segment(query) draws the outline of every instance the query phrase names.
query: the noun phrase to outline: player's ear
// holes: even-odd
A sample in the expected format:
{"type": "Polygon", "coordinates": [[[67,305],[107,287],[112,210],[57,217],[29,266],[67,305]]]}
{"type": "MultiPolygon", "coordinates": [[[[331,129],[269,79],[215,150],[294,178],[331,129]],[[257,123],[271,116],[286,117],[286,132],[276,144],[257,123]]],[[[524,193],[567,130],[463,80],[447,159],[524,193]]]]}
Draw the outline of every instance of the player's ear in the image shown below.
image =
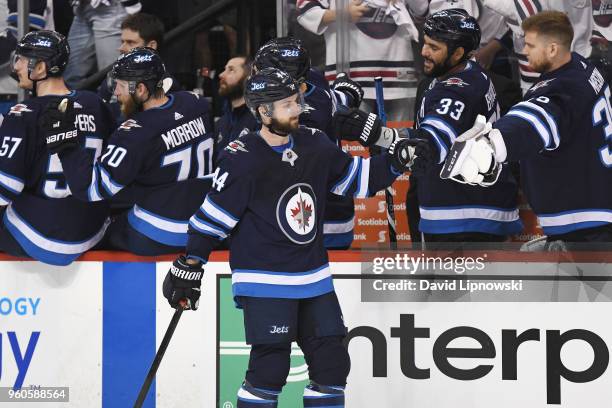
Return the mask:
{"type": "Polygon", "coordinates": [[[148,90],[145,84],[141,82],[137,84],[136,90],[136,94],[141,97],[143,97],[146,99],[148,92],[148,90]]]}
{"type": "Polygon", "coordinates": [[[46,75],[46,63],[43,61],[38,61],[35,65],[30,76],[31,78],[35,80],[44,78],[46,75]]]}
{"type": "Polygon", "coordinates": [[[156,40],[152,40],[145,44],[146,47],[152,48],[156,50],[158,49],[158,44],[156,40]]]}
{"type": "Polygon", "coordinates": [[[462,47],[457,47],[454,51],[451,57],[452,66],[453,65],[457,63],[463,58],[465,51],[466,50],[462,47]]]}
{"type": "Polygon", "coordinates": [[[548,44],[547,48],[549,56],[549,57],[553,58],[558,55],[559,51],[559,44],[553,41],[548,44]]]}

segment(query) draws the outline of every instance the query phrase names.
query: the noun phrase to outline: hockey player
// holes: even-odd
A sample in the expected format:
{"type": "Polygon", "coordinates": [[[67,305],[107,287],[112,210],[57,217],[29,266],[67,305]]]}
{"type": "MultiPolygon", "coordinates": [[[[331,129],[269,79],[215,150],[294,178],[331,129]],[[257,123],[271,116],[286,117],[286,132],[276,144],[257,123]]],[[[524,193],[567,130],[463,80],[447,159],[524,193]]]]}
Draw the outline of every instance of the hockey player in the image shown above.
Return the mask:
{"type": "Polygon", "coordinates": [[[163,293],[172,307],[177,307],[184,298],[194,311],[198,305],[203,267],[216,243],[231,233],[230,256],[234,297],[244,312],[246,339],[252,346],[247,376],[238,393],[238,407],[276,408],[278,395],[287,381],[292,340],[297,341],[304,353],[311,381],[304,391],[304,407],[344,406],[344,388],[349,370],[349,355],[342,341],[346,333],[339,304],[333,286],[322,233],[326,192],[364,197],[388,186],[408,165],[410,140],[401,140],[387,153],[368,159],[348,156],[319,130],[298,126],[298,118],[303,109],[302,96],[295,81],[286,72],[266,67],[247,80],[245,96],[248,106],[263,124],[260,132],[251,132],[230,144],[220,154],[211,189],[199,210],[191,219],[186,255],[175,260],[163,283],[163,293]]]}
{"type": "MultiPolygon", "coordinates": [[[[135,48],[142,47],[146,47],[153,48],[159,53],[163,45],[164,33],[165,31],[163,23],[157,16],[145,13],[139,12],[138,13],[127,15],[125,19],[121,22],[121,43],[119,50],[121,55],[125,54],[135,48]]],[[[105,81],[103,81],[98,89],[98,93],[109,105],[118,121],[122,121],[120,110],[116,97],[113,93],[115,89],[111,89],[113,83],[110,72],[105,81]]],[[[172,93],[181,90],[177,80],[166,73],[163,83],[164,90],[168,93],[172,93]]]]}
{"type": "MultiPolygon", "coordinates": [[[[271,67],[280,69],[288,73],[299,82],[305,101],[305,110],[300,116],[300,124],[320,130],[326,134],[335,143],[339,144],[332,126],[332,117],[337,108],[344,108],[339,105],[354,107],[358,107],[363,97],[363,92],[360,86],[345,76],[337,79],[331,89],[322,74],[311,68],[310,56],[306,48],[302,46],[301,41],[291,38],[278,38],[270,41],[260,48],[254,59],[254,65],[256,69],[261,69],[271,67]]],[[[353,241],[354,217],[354,201],[352,197],[342,197],[329,193],[327,199],[324,227],[324,241],[327,249],[348,249],[353,241]]]]}
{"type": "MultiPolygon", "coordinates": [[[[497,186],[488,189],[480,187],[461,185],[440,179],[440,170],[450,147],[458,135],[471,127],[478,114],[484,115],[492,121],[496,120],[499,110],[495,90],[489,78],[477,64],[469,60],[469,53],[479,45],[480,33],[478,23],[462,9],[448,9],[433,14],[425,21],[423,54],[425,74],[435,78],[423,98],[417,118],[417,130],[402,129],[405,136],[425,140],[437,158],[429,167],[426,162],[421,164],[422,174],[412,174],[418,178],[417,186],[421,217],[419,228],[424,234],[426,242],[497,242],[506,240],[509,235],[519,233],[522,229],[517,206],[517,186],[506,169],[503,173],[497,186]]],[[[382,129],[377,116],[359,111],[349,111],[337,113],[338,132],[342,137],[359,140],[367,146],[376,143],[379,135],[394,134],[396,130],[382,129]]]]}
{"type": "Polygon", "coordinates": [[[93,164],[85,158],[81,151],[68,148],[66,140],[58,141],[57,146],[48,142],[50,150],[63,149],[59,154],[69,185],[75,196],[88,201],[116,199],[130,203],[131,208],[114,219],[107,233],[108,246],[143,255],[153,255],[181,251],[187,241],[187,226],[189,217],[195,212],[209,188],[210,181],[201,179],[212,171],[213,138],[207,127],[208,105],[205,100],[190,92],[179,92],[166,95],[162,87],[165,69],[160,57],[152,48],[136,48],[118,59],[112,68],[112,76],[116,82],[115,91],[124,115],[129,118],[112,135],[100,160],[93,164]]]}
{"type": "Polygon", "coordinates": [[[244,97],[244,85],[250,73],[252,62],[248,56],[237,56],[228,60],[223,71],[219,76],[219,95],[227,99],[228,105],[225,109],[223,116],[215,123],[216,151],[221,151],[227,144],[236,139],[241,135],[259,129],[259,124],[246,105],[244,97]]]}
{"type": "Polygon", "coordinates": [[[612,164],[612,114],[610,90],[599,71],[587,63],[584,58],[570,51],[573,35],[572,25],[564,12],[546,11],[523,20],[522,27],[525,32],[525,51],[531,68],[542,74],[539,81],[525,94],[524,101],[514,106],[505,116],[498,120],[488,134],[475,137],[453,148],[455,155],[447,161],[451,177],[472,184],[489,184],[494,183],[502,163],[520,160],[523,188],[549,242],[560,240],[567,242],[612,242],[612,164]]]}
{"type": "Polygon", "coordinates": [[[61,164],[56,154],[48,154],[45,141],[68,137],[90,165],[100,155],[104,141],[114,128],[112,117],[102,100],[93,93],[85,91],[72,91],[67,88],[62,77],[70,52],[67,40],[61,34],[51,31],[37,31],[26,34],[17,45],[13,62],[13,70],[20,88],[32,91],[35,97],[13,106],[4,119],[0,128],[0,203],[3,215],[0,230],[0,249],[15,256],[27,256],[53,265],[67,265],[101,240],[108,224],[108,207],[106,203],[84,203],[73,197],[66,183],[61,164]],[[47,109],[49,105],[56,105],[65,95],[74,101],[74,113],[69,129],[55,126],[54,111],[47,109]]]}

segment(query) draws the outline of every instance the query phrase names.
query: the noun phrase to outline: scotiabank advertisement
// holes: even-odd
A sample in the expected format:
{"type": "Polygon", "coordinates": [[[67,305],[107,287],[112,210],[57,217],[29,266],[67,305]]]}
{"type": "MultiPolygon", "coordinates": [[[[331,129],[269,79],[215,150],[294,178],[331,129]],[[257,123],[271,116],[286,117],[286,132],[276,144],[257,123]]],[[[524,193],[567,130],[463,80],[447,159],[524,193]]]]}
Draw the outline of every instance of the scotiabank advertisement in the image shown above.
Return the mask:
{"type": "MultiPolygon", "coordinates": [[[[610,358],[612,302],[612,256],[604,253],[594,257],[569,253],[548,254],[488,253],[455,255],[420,253],[374,253],[332,252],[331,266],[349,334],[346,340],[352,362],[346,393],[346,406],[357,408],[386,407],[484,408],[495,407],[608,407],[612,398],[610,358]]],[[[68,267],[56,268],[34,262],[0,261],[0,405],[10,407],[132,407],[173,314],[161,293],[161,285],[170,264],[168,259],[118,257],[111,253],[103,256],[92,254],[68,267]],[[64,397],[28,403],[8,397],[8,389],[65,391],[64,397]]],[[[242,312],[234,307],[227,253],[216,253],[206,270],[199,310],[183,313],[150,390],[144,407],[236,407],[236,391],[244,378],[250,350],[244,339],[242,312]]],[[[301,352],[294,344],[288,383],[279,399],[279,407],[302,407],[302,390],[308,381],[308,371],[301,352]]]]}

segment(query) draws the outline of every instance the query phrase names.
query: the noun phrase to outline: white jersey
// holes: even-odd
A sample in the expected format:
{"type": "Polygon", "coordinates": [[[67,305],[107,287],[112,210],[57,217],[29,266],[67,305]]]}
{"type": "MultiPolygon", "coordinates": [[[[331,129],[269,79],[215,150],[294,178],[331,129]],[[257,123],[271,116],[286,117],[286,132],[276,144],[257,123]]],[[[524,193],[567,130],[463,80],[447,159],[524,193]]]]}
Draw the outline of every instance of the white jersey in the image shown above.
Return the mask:
{"type": "Polygon", "coordinates": [[[514,49],[519,61],[519,68],[521,79],[521,87],[524,93],[536,82],[540,75],[529,68],[527,58],[522,52],[524,44],[524,34],[521,28],[521,22],[543,10],[557,10],[566,12],[574,28],[574,38],[571,49],[584,57],[590,57],[592,49],[590,41],[593,27],[593,20],[591,0],[482,0],[484,6],[490,8],[506,18],[506,23],[513,33],[514,49]]]}
{"type": "MultiPolygon", "coordinates": [[[[427,0],[414,0],[392,4],[378,0],[367,0],[367,4],[370,9],[356,24],[349,23],[350,53],[350,77],[363,87],[366,99],[375,99],[374,78],[381,75],[385,81],[385,99],[396,99],[412,97],[416,95],[417,78],[414,63],[414,58],[411,41],[418,41],[418,32],[412,20],[411,13],[425,15],[427,8],[427,0]]],[[[318,35],[324,35],[326,44],[326,59],[325,76],[328,81],[333,81],[337,73],[336,62],[336,43],[337,33],[336,24],[325,25],[321,23],[325,11],[336,7],[335,0],[298,0],[298,22],[306,29],[318,35]]]]}

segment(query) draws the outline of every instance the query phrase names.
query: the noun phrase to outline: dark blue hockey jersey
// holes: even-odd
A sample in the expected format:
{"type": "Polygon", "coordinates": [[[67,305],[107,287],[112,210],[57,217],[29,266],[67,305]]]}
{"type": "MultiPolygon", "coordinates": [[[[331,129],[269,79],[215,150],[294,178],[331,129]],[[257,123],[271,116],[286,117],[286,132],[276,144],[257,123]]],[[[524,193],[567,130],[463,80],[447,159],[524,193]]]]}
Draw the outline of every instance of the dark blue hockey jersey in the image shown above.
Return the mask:
{"type": "Polygon", "coordinates": [[[231,234],[230,257],[234,296],[291,298],[304,298],[317,296],[332,291],[333,287],[322,232],[327,193],[363,197],[371,195],[391,184],[398,174],[393,172],[388,154],[365,159],[348,155],[331,142],[325,134],[312,128],[301,127],[290,135],[288,145],[273,148],[256,132],[250,133],[233,142],[220,154],[211,190],[198,211],[190,220],[187,254],[199,258],[205,262],[216,243],[231,234]]]}
{"type": "MultiPolygon", "coordinates": [[[[350,97],[341,92],[332,92],[323,74],[311,68],[307,76],[307,90],[305,94],[305,110],[300,116],[300,124],[320,130],[326,134],[334,143],[339,144],[332,125],[332,118],[337,106],[341,104],[346,104],[350,102],[350,97]]],[[[354,201],[352,197],[340,196],[330,193],[327,198],[326,210],[324,216],[324,240],[326,248],[348,248],[353,241],[354,219],[354,201]]]]}
{"type": "Polygon", "coordinates": [[[493,126],[501,131],[506,147],[508,161],[520,161],[523,187],[532,208],[537,215],[541,226],[547,235],[556,235],[612,223],[612,126],[611,92],[600,73],[582,57],[573,52],[571,62],[554,71],[543,74],[538,82],[525,94],[524,101],[511,108],[509,112],[493,126]]]}
{"type": "Polygon", "coordinates": [[[482,114],[490,121],[495,121],[499,114],[499,108],[494,87],[490,79],[477,64],[468,61],[464,70],[450,75],[440,81],[434,80],[424,95],[417,119],[418,128],[427,131],[422,133],[434,140],[439,152],[439,164],[430,167],[426,175],[418,180],[418,193],[421,218],[419,228],[422,232],[434,234],[477,232],[501,235],[509,235],[519,233],[522,229],[522,225],[517,207],[517,184],[513,179],[508,169],[504,169],[495,185],[489,188],[460,184],[450,180],[442,180],[439,175],[442,165],[450,147],[457,136],[471,128],[478,114],[482,114]]]}
{"type": "Polygon", "coordinates": [[[204,177],[212,172],[213,134],[206,128],[209,112],[208,103],[197,95],[183,91],[168,95],[168,103],[159,107],[136,113],[134,117],[124,122],[112,135],[100,160],[93,165],[77,151],[66,151],[60,155],[66,174],[67,180],[75,196],[87,201],[99,201],[111,198],[120,192],[133,199],[133,206],[128,214],[128,221],[133,228],[150,239],[169,246],[184,246],[187,241],[187,226],[189,217],[195,212],[208,190],[211,182],[204,177]]]}
{"type": "Polygon", "coordinates": [[[228,107],[221,118],[215,123],[216,151],[218,152],[225,148],[229,142],[233,141],[242,135],[252,131],[258,130],[261,126],[256,119],[247,106],[244,104],[235,108],[228,107]]]}
{"type": "MultiPolygon", "coordinates": [[[[4,225],[19,244],[31,257],[50,264],[66,265],[99,242],[107,228],[108,208],[107,203],[85,203],[73,197],[67,185],[61,162],[56,154],[49,156],[43,134],[39,132],[38,123],[43,111],[52,96],[41,96],[13,106],[0,126],[0,205],[7,206],[3,219],[4,225]]],[[[72,91],[69,96],[74,102],[76,113],[76,125],[80,147],[77,151],[83,156],[83,160],[91,165],[102,152],[103,144],[114,128],[112,115],[101,99],[93,93],[85,91],[72,91]]]]}

